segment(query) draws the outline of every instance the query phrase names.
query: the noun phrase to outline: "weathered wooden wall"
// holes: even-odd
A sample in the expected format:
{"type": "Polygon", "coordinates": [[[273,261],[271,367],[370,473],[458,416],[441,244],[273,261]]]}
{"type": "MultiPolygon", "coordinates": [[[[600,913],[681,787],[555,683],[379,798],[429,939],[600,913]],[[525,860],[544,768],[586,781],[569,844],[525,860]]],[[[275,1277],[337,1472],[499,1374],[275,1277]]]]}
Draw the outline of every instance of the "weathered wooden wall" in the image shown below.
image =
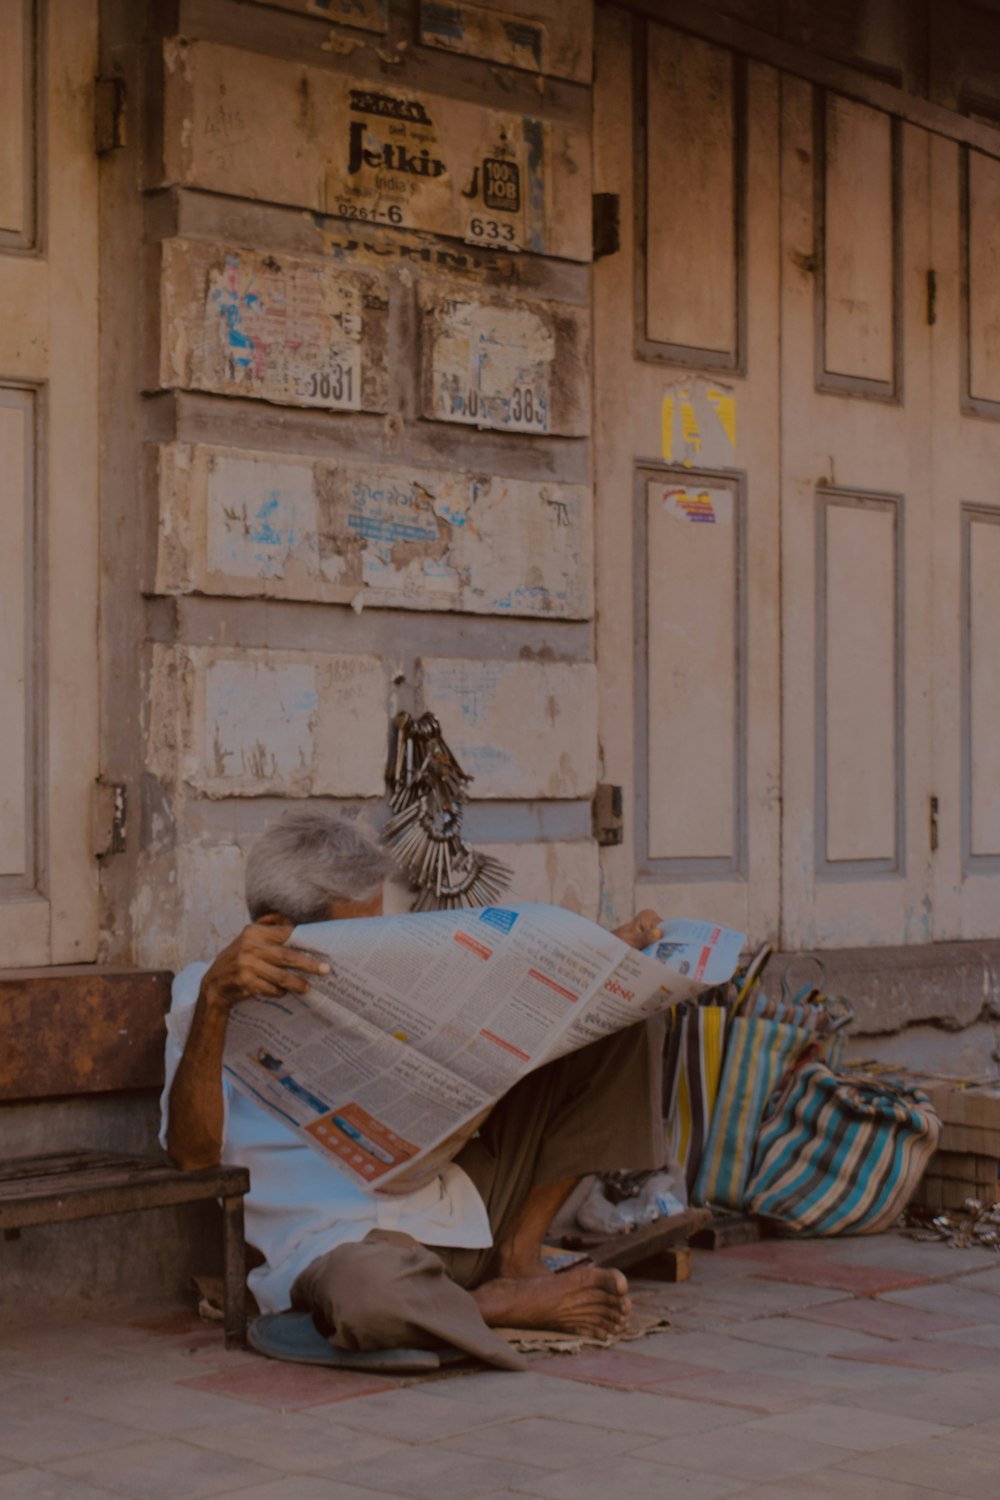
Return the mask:
{"type": "Polygon", "coordinates": [[[558,900],[597,915],[599,866],[589,827],[598,753],[594,664],[589,316],[591,3],[567,0],[464,4],[228,0],[106,1],[103,68],[126,78],[133,131],[105,172],[104,396],[109,411],[105,516],[105,775],[134,789],[128,848],[105,871],[106,956],[165,966],[208,955],[242,919],[242,865],[249,842],[283,807],[308,796],[379,827],[388,724],[398,708],[433,709],[474,782],[468,832],[516,867],[520,897],[558,900]]]}

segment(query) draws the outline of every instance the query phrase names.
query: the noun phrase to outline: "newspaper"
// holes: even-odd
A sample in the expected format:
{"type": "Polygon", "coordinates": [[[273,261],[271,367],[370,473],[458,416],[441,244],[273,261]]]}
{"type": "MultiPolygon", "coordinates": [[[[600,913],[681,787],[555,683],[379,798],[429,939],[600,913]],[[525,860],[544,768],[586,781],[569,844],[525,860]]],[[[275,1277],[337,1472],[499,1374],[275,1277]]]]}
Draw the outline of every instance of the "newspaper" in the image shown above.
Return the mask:
{"type": "Polygon", "coordinates": [[[746,939],[744,934],[705,922],[681,920],[662,924],[660,938],[642,951],[647,955],[669,965],[677,975],[693,979],[699,988],[709,988],[727,981],[736,969],[742,947],[746,939]]]}
{"type": "Polygon", "coordinates": [[[380,1191],[407,1191],[455,1152],[497,1100],[532,1069],[729,979],[738,959],[743,935],[700,922],[665,922],[659,944],[643,954],[579,915],[548,905],[526,904],[311,924],[294,930],[289,942],[330,963],[330,974],[313,977],[307,994],[247,1000],[230,1012],[224,1067],[231,1081],[343,1169],[354,1181],[380,1191]]]}

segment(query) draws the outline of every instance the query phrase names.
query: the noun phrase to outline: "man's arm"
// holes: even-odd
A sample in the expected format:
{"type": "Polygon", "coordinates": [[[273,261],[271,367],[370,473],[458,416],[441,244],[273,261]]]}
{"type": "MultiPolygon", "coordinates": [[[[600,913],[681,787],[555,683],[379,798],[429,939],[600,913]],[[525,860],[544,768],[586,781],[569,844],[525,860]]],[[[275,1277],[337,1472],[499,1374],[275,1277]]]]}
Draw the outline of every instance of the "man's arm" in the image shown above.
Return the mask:
{"type": "Polygon", "coordinates": [[[307,975],[328,973],[330,966],[286,945],[293,925],[280,916],[267,916],[249,926],[219,955],[203,977],[188,1038],[170,1090],[167,1147],[169,1155],[182,1170],[191,1171],[219,1164],[221,1157],[224,1121],[222,1066],[229,1012],[234,1004],[257,995],[276,996],[288,991],[303,993],[309,988],[307,975]]]}

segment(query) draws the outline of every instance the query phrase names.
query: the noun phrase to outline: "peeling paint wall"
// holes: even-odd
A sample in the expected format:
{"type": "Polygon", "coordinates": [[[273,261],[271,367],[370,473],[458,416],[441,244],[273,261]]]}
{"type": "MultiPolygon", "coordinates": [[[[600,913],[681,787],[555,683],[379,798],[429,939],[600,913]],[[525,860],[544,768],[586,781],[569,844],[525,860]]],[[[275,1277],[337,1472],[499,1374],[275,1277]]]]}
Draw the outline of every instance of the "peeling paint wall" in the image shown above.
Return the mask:
{"type": "Polygon", "coordinates": [[[165,783],[182,783],[206,797],[314,796],[357,797],[380,795],[386,737],[383,716],[386,696],[385,669],[379,657],[357,655],[154,646],[152,706],[148,768],[165,783]]]}
{"type": "Polygon", "coordinates": [[[596,784],[597,730],[597,670],[589,664],[483,661],[427,657],[420,662],[420,694],[423,706],[437,714],[446,738],[465,768],[476,777],[476,795],[491,798],[591,798],[596,784]]]}
{"type": "Polygon", "coordinates": [[[106,218],[110,240],[105,399],[117,412],[108,459],[120,506],[108,517],[106,777],[126,782],[132,799],[129,849],[104,865],[105,957],[172,966],[213,953],[241,921],[245,852],[268,822],[307,797],[377,830],[385,819],[384,771],[389,725],[398,709],[435,711],[473,781],[472,837],[515,867],[517,894],[599,912],[597,850],[590,837],[590,804],[597,776],[597,689],[593,655],[593,533],[590,441],[591,4],[552,0],[447,5],[327,0],[178,0],[172,10],[105,0],[109,67],[131,68],[130,97],[144,100],[144,126],[108,164],[106,218]]]}
{"type": "Polygon", "coordinates": [[[156,588],[162,594],[202,593],[349,603],[360,597],[366,606],[588,619],[592,609],[592,559],[589,491],[585,486],[532,482],[464,471],[305,458],[202,445],[169,444],[159,449],[159,523],[156,588]]]}

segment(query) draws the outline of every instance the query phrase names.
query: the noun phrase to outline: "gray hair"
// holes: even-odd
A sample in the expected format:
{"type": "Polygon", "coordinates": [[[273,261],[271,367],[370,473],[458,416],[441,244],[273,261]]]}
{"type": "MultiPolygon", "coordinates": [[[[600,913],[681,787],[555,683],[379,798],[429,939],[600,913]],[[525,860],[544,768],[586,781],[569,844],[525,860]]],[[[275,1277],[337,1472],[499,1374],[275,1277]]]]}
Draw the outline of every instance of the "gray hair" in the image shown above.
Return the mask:
{"type": "Polygon", "coordinates": [[[250,848],[246,869],[246,895],[250,916],[255,921],[269,913],[279,913],[297,925],[328,919],[332,900],[363,901],[373,897],[391,867],[388,856],[363,830],[330,814],[305,810],[290,813],[267,829],[250,848]]]}

